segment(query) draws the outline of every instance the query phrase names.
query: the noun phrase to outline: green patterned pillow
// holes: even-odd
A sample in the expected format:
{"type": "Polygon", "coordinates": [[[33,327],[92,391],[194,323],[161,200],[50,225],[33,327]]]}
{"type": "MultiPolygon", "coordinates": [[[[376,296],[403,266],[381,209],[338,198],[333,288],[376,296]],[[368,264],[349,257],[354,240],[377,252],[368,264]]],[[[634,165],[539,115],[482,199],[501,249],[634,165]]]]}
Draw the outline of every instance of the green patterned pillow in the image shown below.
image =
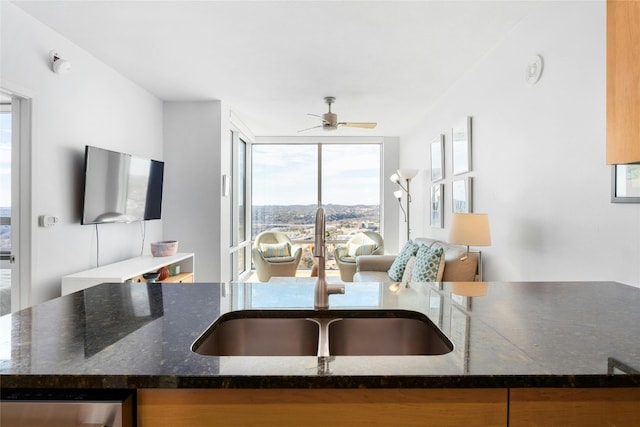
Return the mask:
{"type": "Polygon", "coordinates": [[[404,246],[398,255],[393,262],[391,266],[388,271],[388,275],[392,281],[401,281],[405,269],[408,262],[410,258],[416,254],[420,246],[416,243],[410,240],[404,245],[404,246]]]}
{"type": "Polygon", "coordinates": [[[265,258],[280,257],[286,257],[290,256],[290,249],[288,243],[284,242],[285,243],[269,244],[261,244],[260,248],[265,258]]]}
{"type": "Polygon", "coordinates": [[[441,275],[441,271],[444,267],[443,247],[434,248],[425,246],[421,246],[417,252],[415,265],[413,271],[411,281],[414,282],[435,282],[440,280],[441,275]]]}

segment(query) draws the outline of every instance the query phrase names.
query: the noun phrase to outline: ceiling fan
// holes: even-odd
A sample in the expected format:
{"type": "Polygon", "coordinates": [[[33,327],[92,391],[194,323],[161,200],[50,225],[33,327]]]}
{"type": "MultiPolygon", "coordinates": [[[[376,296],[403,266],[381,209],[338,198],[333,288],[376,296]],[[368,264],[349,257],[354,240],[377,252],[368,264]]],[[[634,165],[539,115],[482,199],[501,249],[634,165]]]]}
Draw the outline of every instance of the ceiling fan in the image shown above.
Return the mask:
{"type": "Polygon", "coordinates": [[[308,113],[308,115],[320,118],[322,119],[322,124],[320,125],[304,129],[299,132],[321,127],[325,130],[336,130],[339,126],[371,129],[377,126],[377,122],[338,122],[337,114],[333,113],[331,110],[331,106],[335,101],[335,97],[329,96],[323,98],[327,105],[328,103],[328,112],[324,114],[319,115],[308,113]]]}

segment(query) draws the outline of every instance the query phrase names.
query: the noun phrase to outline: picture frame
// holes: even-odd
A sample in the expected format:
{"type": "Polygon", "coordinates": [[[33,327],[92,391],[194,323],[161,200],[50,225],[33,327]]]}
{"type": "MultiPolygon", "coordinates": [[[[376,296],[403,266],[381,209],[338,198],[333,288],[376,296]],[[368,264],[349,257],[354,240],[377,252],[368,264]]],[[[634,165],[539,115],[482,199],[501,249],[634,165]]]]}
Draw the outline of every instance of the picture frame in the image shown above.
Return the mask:
{"type": "Polygon", "coordinates": [[[444,173],[445,169],[444,164],[444,135],[442,134],[430,143],[431,176],[431,181],[434,182],[444,179],[444,173]]]}
{"type": "Polygon", "coordinates": [[[611,203],[640,203],[640,164],[626,164],[624,165],[612,165],[611,203]]]}
{"type": "Polygon", "coordinates": [[[452,181],[452,209],[453,213],[473,213],[472,205],[473,197],[472,198],[473,182],[473,178],[469,177],[464,179],[456,180],[452,181]]]}
{"type": "Polygon", "coordinates": [[[436,228],[443,228],[444,224],[443,215],[443,200],[444,184],[436,184],[431,186],[431,195],[430,199],[431,203],[430,214],[430,226],[436,228]]]}
{"type": "Polygon", "coordinates": [[[455,175],[459,175],[465,173],[470,172],[472,163],[471,161],[472,145],[471,147],[472,130],[471,125],[472,121],[472,117],[468,117],[452,129],[452,151],[453,173],[455,175]]]}

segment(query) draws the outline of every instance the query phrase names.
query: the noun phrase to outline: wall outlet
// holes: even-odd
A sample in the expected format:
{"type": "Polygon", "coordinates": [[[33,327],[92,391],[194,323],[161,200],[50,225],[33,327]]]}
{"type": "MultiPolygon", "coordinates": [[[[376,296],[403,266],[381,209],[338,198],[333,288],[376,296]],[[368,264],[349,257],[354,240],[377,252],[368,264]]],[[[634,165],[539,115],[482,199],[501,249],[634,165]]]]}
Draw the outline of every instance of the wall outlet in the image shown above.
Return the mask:
{"type": "Polygon", "coordinates": [[[40,227],[52,227],[58,223],[60,219],[56,216],[48,215],[40,215],[38,218],[38,223],[40,227]]]}

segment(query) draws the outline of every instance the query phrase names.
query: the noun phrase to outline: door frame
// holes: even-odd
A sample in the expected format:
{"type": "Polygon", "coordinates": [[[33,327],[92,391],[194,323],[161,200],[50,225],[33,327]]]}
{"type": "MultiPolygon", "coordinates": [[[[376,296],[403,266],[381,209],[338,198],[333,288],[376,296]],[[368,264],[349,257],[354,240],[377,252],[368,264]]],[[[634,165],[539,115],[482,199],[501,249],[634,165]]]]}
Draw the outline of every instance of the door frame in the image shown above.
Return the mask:
{"type": "Polygon", "coordinates": [[[14,258],[11,268],[11,311],[13,312],[31,306],[31,242],[32,226],[30,221],[32,209],[31,165],[32,141],[32,121],[33,117],[32,98],[3,86],[0,90],[12,98],[12,163],[11,198],[12,210],[11,214],[12,248],[11,254],[14,258]]]}

